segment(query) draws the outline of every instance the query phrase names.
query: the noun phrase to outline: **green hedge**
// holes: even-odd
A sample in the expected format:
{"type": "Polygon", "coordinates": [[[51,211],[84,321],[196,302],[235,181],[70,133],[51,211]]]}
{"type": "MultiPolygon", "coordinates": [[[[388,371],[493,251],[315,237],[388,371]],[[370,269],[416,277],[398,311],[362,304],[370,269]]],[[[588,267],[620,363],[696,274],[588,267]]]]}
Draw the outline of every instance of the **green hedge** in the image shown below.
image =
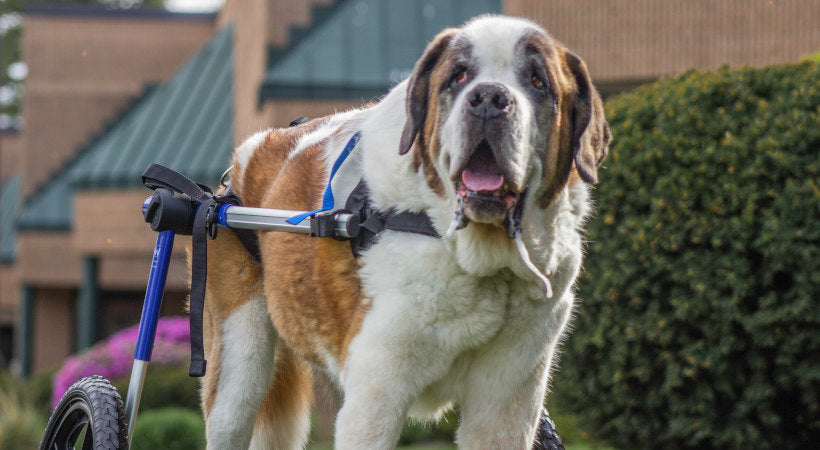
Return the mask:
{"type": "MultiPolygon", "coordinates": [[[[0,372],[0,449],[7,450],[26,450],[38,447],[46,425],[46,415],[40,411],[35,403],[39,394],[35,386],[18,379],[7,372],[0,372]]],[[[48,395],[43,400],[43,406],[48,405],[48,395]]]]}
{"type": "MultiPolygon", "coordinates": [[[[193,378],[188,375],[188,365],[151,364],[148,368],[140,401],[140,411],[163,408],[176,407],[199,411],[200,407],[199,386],[199,378],[193,378]]],[[[112,381],[125,402],[131,376],[118,378],[112,381]]]]}
{"type": "Polygon", "coordinates": [[[620,448],[806,448],[820,441],[820,200],[820,63],[807,62],[797,65],[720,70],[707,73],[692,72],[650,85],[613,99],[605,105],[615,141],[595,194],[598,213],[589,223],[587,262],[578,288],[581,302],[553,387],[559,404],[578,413],[585,426],[620,448]]]}
{"type": "Polygon", "coordinates": [[[148,411],[139,415],[136,422],[131,450],[154,450],[158,449],[171,450],[197,450],[205,448],[205,425],[201,416],[198,411],[181,408],[164,408],[148,411]]]}

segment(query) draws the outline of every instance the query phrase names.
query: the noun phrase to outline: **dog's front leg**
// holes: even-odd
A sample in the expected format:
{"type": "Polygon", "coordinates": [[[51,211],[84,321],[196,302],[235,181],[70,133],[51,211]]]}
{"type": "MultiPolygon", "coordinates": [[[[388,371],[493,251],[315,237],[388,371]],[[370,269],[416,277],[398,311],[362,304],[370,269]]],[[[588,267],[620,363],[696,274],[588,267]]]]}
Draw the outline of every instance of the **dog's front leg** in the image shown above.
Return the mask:
{"type": "Polygon", "coordinates": [[[541,376],[534,374],[531,378],[516,386],[495,384],[495,387],[486,386],[482,387],[472,386],[468,391],[468,395],[461,406],[461,424],[457,433],[457,442],[460,449],[511,449],[528,450],[532,448],[545,391],[541,376]]]}
{"type": "Polygon", "coordinates": [[[570,313],[572,302],[571,293],[557,301],[544,303],[519,302],[520,308],[513,308],[515,323],[522,327],[505,327],[496,335],[494,340],[478,352],[464,381],[465,391],[462,398],[458,399],[461,409],[461,422],[457,435],[458,448],[473,449],[499,448],[529,450],[534,439],[541,409],[545,395],[549,372],[554,356],[556,344],[570,313]]]}
{"type": "Polygon", "coordinates": [[[350,391],[345,394],[344,404],[337,417],[335,435],[335,449],[390,449],[394,448],[398,440],[412,394],[401,389],[389,386],[381,380],[377,381],[373,379],[365,383],[360,383],[356,386],[351,386],[350,391]]]}
{"type": "Polygon", "coordinates": [[[425,386],[442,376],[453,361],[444,348],[431,359],[427,349],[435,348],[424,344],[432,341],[432,337],[415,335],[411,338],[406,332],[418,327],[408,324],[413,319],[404,319],[406,327],[376,316],[366,319],[363,331],[353,342],[341,375],[341,381],[344,392],[344,402],[336,420],[335,449],[392,449],[396,445],[408,410],[425,386]],[[380,330],[368,329],[368,319],[373,319],[370,324],[377,323],[380,330]]]}

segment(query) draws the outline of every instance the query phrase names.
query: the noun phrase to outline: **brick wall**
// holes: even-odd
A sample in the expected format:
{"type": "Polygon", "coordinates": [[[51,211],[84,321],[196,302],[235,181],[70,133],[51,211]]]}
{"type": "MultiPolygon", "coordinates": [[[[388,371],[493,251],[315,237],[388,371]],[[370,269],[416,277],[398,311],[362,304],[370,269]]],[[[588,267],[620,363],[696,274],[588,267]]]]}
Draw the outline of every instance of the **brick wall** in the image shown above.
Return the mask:
{"type": "Polygon", "coordinates": [[[74,250],[71,244],[70,234],[62,231],[20,231],[18,235],[18,254],[16,263],[20,271],[21,282],[25,284],[52,287],[76,287],[80,283],[82,260],[80,254],[74,250]]]}
{"type": "Polygon", "coordinates": [[[803,56],[820,50],[820,2],[812,0],[618,0],[505,0],[504,9],[507,14],[529,17],[543,25],[557,39],[563,42],[586,61],[595,80],[602,81],[616,81],[650,79],[682,72],[688,69],[714,69],[724,64],[759,66],[797,61],[803,56]]]}
{"type": "Polygon", "coordinates": [[[33,373],[37,373],[54,367],[62,362],[65,357],[73,351],[74,341],[74,324],[76,291],[64,289],[39,289],[34,296],[33,314],[34,318],[31,361],[33,373]]]}
{"type": "MultiPolygon", "coordinates": [[[[84,255],[101,255],[99,277],[100,287],[105,289],[134,290],[139,291],[145,288],[152,254],[157,236],[143,220],[140,210],[141,202],[151,193],[147,189],[128,191],[85,191],[77,192],[74,197],[74,220],[70,243],[71,251],[84,255]]],[[[190,277],[185,260],[186,248],[190,246],[190,237],[176,236],[166,287],[172,290],[187,290],[190,277]]]]}
{"type": "Polygon", "coordinates": [[[182,65],[187,58],[210,37],[214,26],[211,20],[171,20],[169,16],[154,18],[103,14],[71,15],[35,10],[24,14],[23,58],[30,70],[25,82],[26,94],[23,101],[22,110],[26,123],[23,135],[25,142],[25,157],[23,161],[24,195],[29,195],[96,133],[102,131],[105,124],[114,119],[115,113],[141,92],[146,83],[163,81],[182,65]]]}
{"type": "Polygon", "coordinates": [[[268,0],[267,25],[267,43],[276,47],[285,47],[288,43],[290,27],[294,26],[306,26],[310,24],[312,19],[311,14],[313,5],[329,5],[336,0],[313,0],[294,2],[295,1],[268,0]]]}
{"type": "Polygon", "coordinates": [[[21,133],[13,132],[6,132],[0,131],[0,185],[14,174],[18,173],[22,168],[22,159],[24,155],[24,144],[21,133]]]}
{"type": "Polygon", "coordinates": [[[10,324],[15,321],[17,312],[20,295],[19,276],[19,271],[17,267],[13,265],[0,265],[0,325],[10,324]]]}

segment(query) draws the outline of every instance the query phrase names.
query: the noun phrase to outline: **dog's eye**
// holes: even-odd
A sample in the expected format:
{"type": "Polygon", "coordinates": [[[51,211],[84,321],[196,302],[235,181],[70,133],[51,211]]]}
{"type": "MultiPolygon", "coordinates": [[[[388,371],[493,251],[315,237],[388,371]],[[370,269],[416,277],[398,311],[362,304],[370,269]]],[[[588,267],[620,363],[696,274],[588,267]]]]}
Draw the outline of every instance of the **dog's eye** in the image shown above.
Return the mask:
{"type": "Polygon", "coordinates": [[[540,90],[544,89],[545,85],[544,81],[535,73],[534,72],[531,76],[531,83],[536,89],[540,90]]]}
{"type": "Polygon", "coordinates": [[[462,84],[466,82],[468,78],[467,71],[463,70],[459,72],[453,77],[453,82],[457,84],[462,84]]]}

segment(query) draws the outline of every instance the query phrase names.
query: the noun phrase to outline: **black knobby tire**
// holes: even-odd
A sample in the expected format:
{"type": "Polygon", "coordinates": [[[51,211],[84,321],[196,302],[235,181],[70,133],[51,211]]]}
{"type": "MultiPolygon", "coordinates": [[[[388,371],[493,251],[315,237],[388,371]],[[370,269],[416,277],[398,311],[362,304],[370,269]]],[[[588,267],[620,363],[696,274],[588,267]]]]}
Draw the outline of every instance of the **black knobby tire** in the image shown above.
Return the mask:
{"type": "Polygon", "coordinates": [[[106,379],[100,376],[94,375],[75,382],[66,392],[51,415],[39,448],[43,450],[60,450],[76,448],[86,450],[127,449],[127,430],[123,402],[115,387],[106,379]]]}
{"type": "Polygon", "coordinates": [[[565,450],[562,440],[558,434],[554,423],[547,412],[546,408],[542,408],[535,442],[533,446],[533,450],[565,450]]]}

